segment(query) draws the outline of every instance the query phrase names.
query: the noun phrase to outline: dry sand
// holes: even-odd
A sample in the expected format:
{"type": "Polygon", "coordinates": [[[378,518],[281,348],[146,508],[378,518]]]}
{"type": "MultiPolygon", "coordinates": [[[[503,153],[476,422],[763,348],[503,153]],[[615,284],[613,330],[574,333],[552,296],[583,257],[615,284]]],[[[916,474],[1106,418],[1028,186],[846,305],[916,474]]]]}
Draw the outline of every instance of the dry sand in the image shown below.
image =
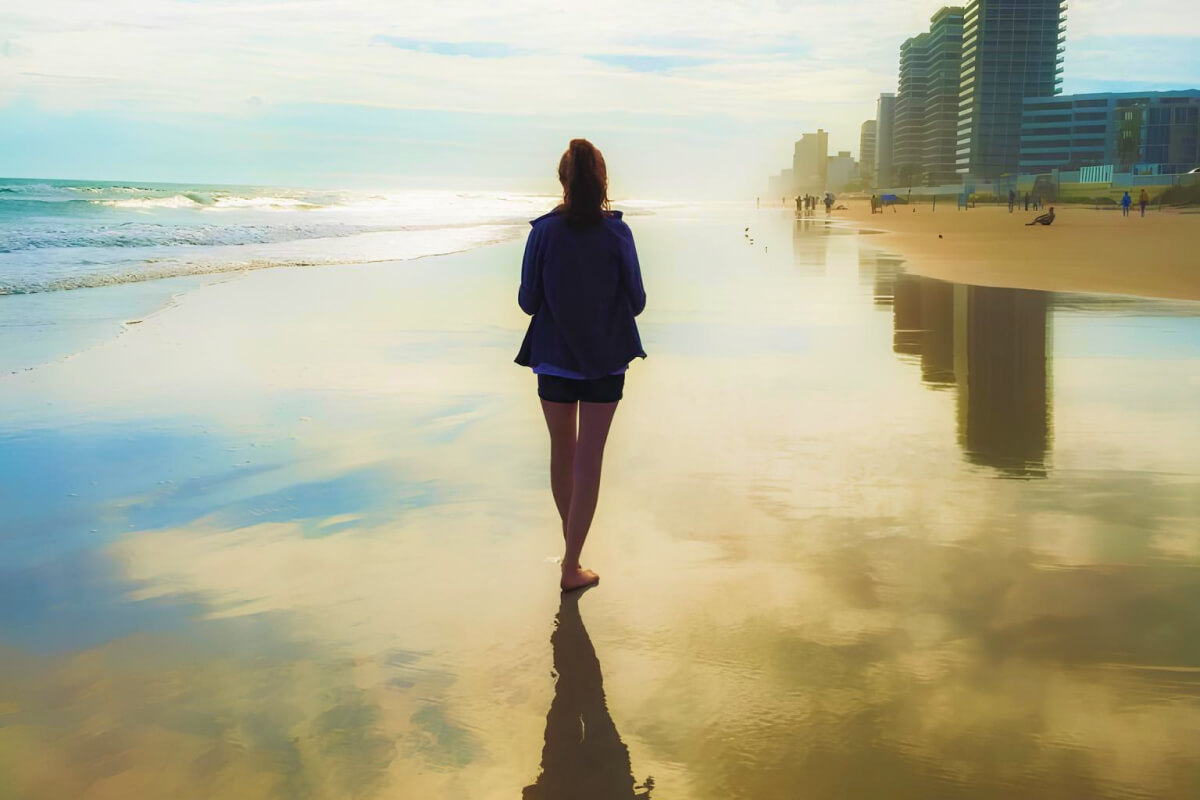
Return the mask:
{"type": "Polygon", "coordinates": [[[872,216],[867,201],[850,201],[850,211],[835,212],[835,217],[848,218],[860,227],[881,231],[877,246],[904,258],[906,271],[961,283],[1058,291],[1091,292],[1200,300],[1200,214],[1153,210],[1141,219],[1135,209],[1127,219],[1119,211],[1067,206],[1056,206],[1057,219],[1051,227],[1024,225],[1041,212],[1008,211],[1006,207],[979,207],[962,212],[943,200],[934,212],[928,203],[900,207],[872,216]]]}

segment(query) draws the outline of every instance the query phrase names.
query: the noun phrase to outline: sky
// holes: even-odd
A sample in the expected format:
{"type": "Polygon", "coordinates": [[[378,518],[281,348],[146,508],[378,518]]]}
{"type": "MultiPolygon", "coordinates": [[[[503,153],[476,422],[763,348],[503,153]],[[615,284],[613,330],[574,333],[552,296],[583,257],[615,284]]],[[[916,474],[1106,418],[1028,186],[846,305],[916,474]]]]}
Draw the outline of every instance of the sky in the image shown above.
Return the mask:
{"type": "MultiPolygon", "coordinates": [[[[830,149],[857,152],[860,123],[873,116],[877,94],[895,90],[900,43],[923,30],[942,2],[923,0],[610,0],[582,3],[571,0],[465,0],[419,3],[403,0],[11,0],[0,6],[0,176],[356,187],[462,188],[554,192],[556,159],[572,136],[589,137],[607,154],[614,196],[750,196],[763,188],[766,176],[789,164],[792,141],[820,126],[830,132],[830,149]]],[[[1200,88],[1200,15],[1193,0],[1071,0],[1064,92],[1200,88]]]]}

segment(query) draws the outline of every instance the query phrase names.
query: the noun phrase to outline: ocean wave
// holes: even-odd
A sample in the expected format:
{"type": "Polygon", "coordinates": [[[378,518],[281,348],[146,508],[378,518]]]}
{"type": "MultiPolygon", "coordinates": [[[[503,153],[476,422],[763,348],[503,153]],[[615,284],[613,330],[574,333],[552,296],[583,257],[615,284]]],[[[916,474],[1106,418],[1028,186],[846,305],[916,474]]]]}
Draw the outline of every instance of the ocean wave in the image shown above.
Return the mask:
{"type": "Polygon", "coordinates": [[[123,209],[151,209],[164,208],[169,209],[196,208],[233,209],[276,209],[297,210],[321,208],[323,205],[295,198],[268,196],[239,196],[220,193],[187,192],[164,197],[138,197],[118,199],[98,199],[88,201],[94,204],[123,209]]]}
{"type": "Polygon", "coordinates": [[[473,238],[452,240],[415,252],[377,257],[307,257],[257,258],[235,261],[188,261],[173,259],[144,261],[135,269],[128,269],[116,272],[98,272],[43,281],[33,280],[16,283],[0,281],[0,296],[7,295],[32,294],[109,286],[181,277],[243,272],[277,268],[316,267],[408,261],[432,256],[447,255],[509,240],[520,229],[513,226],[480,226],[479,235],[473,238]]]}
{"type": "MultiPolygon", "coordinates": [[[[33,228],[0,228],[0,254],[52,249],[113,248],[121,250],[136,248],[229,246],[269,244],[317,239],[336,239],[371,233],[396,233],[473,228],[475,223],[444,225],[366,225],[338,222],[316,223],[304,225],[171,225],[152,223],[127,222],[115,225],[77,226],[45,226],[33,228]]],[[[495,224],[518,224],[520,219],[495,220],[495,224]]]]}
{"type": "Polygon", "coordinates": [[[66,202],[82,199],[70,188],[38,183],[40,184],[14,184],[0,185],[0,203],[15,201],[56,202],[66,202]]]}
{"type": "Polygon", "coordinates": [[[166,197],[111,199],[101,199],[88,201],[95,204],[114,208],[135,209],[166,208],[185,208],[203,205],[194,198],[184,194],[177,194],[166,197]]]}
{"type": "Polygon", "coordinates": [[[320,204],[294,198],[266,196],[252,197],[228,196],[213,198],[212,205],[217,208],[276,208],[293,209],[316,208],[324,207],[320,204]]]}

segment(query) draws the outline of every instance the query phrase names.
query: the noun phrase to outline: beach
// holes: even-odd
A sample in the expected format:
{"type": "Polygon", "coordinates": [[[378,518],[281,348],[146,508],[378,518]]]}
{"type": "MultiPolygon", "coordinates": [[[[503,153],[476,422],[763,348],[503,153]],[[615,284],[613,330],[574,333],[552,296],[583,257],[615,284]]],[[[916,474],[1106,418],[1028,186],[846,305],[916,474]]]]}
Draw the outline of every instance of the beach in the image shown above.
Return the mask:
{"type": "Polygon", "coordinates": [[[1194,250],[1200,239],[1200,214],[1193,210],[1148,208],[1143,219],[1136,209],[1126,218],[1115,207],[1101,210],[1081,205],[1057,205],[1055,222],[1050,227],[1025,225],[1048,209],[1024,211],[1021,205],[1010,214],[1006,206],[981,206],[965,210],[957,209],[953,198],[941,198],[935,208],[927,198],[908,205],[896,204],[872,216],[868,201],[850,201],[848,212],[839,212],[836,217],[852,219],[856,225],[882,232],[882,246],[905,257],[914,272],[936,278],[984,285],[1200,300],[1200,272],[1194,250]]]}
{"type": "MultiPolygon", "coordinates": [[[[1153,214],[1145,220],[1067,207],[1049,230],[997,209],[838,213],[796,221],[791,209],[665,204],[630,215],[649,298],[639,324],[649,357],[631,366],[606,453],[599,508],[582,560],[602,575],[602,585],[565,601],[557,590],[560,525],[548,486],[548,441],[531,374],[512,363],[528,320],[517,307],[521,233],[457,252],[400,260],[233,271],[176,293],[170,307],[0,375],[0,484],[6,516],[0,537],[0,772],[14,798],[557,797],[586,764],[574,797],[1182,798],[1200,792],[1200,649],[1200,302],[1200,285],[1189,250],[1200,216],[1153,214]]],[[[114,292],[129,306],[131,285],[59,293],[114,292]]]]}

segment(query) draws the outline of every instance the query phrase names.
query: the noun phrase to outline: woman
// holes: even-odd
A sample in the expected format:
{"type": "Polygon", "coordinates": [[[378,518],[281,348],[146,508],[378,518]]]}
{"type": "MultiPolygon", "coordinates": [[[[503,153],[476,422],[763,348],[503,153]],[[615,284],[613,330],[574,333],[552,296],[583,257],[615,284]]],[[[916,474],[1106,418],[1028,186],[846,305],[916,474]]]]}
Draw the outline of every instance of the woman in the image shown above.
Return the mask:
{"type": "Polygon", "coordinates": [[[569,592],[599,583],[599,575],[580,566],[580,555],[597,503],[603,452],[611,421],[622,395],[626,368],[634,357],[645,357],[634,318],[645,306],[645,294],[632,234],[619,211],[608,210],[606,164],[600,152],[587,140],[574,138],[560,160],[558,171],[564,199],[553,211],[533,221],[525,250],[518,303],[532,318],[516,361],[538,375],[538,392],[551,439],[551,489],[562,523],[565,542],[560,588],[569,592]]]}

